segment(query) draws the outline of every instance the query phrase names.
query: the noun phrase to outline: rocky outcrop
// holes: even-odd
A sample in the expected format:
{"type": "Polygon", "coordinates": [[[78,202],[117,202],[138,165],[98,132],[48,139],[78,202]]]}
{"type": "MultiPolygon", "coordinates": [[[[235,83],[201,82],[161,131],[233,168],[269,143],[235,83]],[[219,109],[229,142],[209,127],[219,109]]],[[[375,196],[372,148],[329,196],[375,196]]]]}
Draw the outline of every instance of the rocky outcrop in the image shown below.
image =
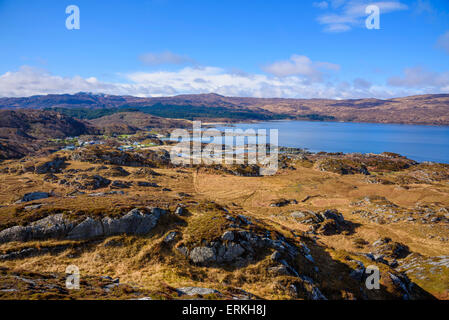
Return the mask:
{"type": "Polygon", "coordinates": [[[250,231],[242,230],[229,230],[224,232],[222,236],[214,241],[195,247],[190,250],[184,246],[177,249],[189,258],[191,262],[198,265],[208,266],[217,263],[221,265],[224,263],[236,266],[241,266],[253,261],[258,253],[271,249],[276,250],[277,254],[277,260],[289,267],[287,262],[295,258],[299,252],[295,246],[290,244],[284,239],[273,240],[266,235],[258,234],[250,231]]]}
{"type": "Polygon", "coordinates": [[[43,199],[47,198],[51,196],[52,195],[46,192],[31,192],[33,193],[28,193],[23,196],[22,199],[19,200],[15,203],[21,203],[26,202],[43,199]]]}
{"type": "Polygon", "coordinates": [[[113,166],[113,167],[106,169],[105,169],[103,174],[108,177],[125,177],[130,175],[130,173],[123,168],[119,166],[113,166]]]}
{"type": "Polygon", "coordinates": [[[94,220],[90,218],[87,218],[73,229],[67,236],[67,239],[75,240],[109,236],[121,234],[129,234],[142,235],[146,234],[155,227],[160,217],[167,212],[164,210],[157,208],[151,208],[149,214],[146,213],[138,209],[134,209],[124,216],[117,219],[106,217],[101,220],[94,220]]]}
{"type": "Polygon", "coordinates": [[[326,158],[318,161],[315,166],[318,170],[336,173],[343,175],[354,174],[361,174],[368,175],[370,174],[366,166],[358,161],[351,160],[347,159],[326,158]]]}
{"type": "Polygon", "coordinates": [[[331,235],[338,234],[345,230],[350,230],[350,224],[346,221],[341,213],[334,209],[329,209],[324,211],[316,213],[312,211],[296,211],[291,213],[290,216],[298,222],[303,224],[307,224],[311,225],[310,232],[315,233],[326,235],[331,235]]]}
{"type": "Polygon", "coordinates": [[[74,151],[71,155],[72,160],[85,162],[106,164],[111,165],[135,167],[152,167],[165,166],[170,164],[170,154],[165,150],[159,150],[155,151],[151,150],[146,150],[140,153],[134,152],[127,152],[116,150],[116,149],[104,146],[90,146],[74,151]]]}
{"type": "Polygon", "coordinates": [[[215,251],[213,248],[207,247],[195,247],[191,252],[189,257],[192,262],[198,264],[206,264],[210,262],[213,262],[217,260],[216,256],[215,251]]]}
{"type": "Polygon", "coordinates": [[[137,209],[133,209],[123,217],[114,219],[115,218],[106,217],[101,220],[96,220],[88,217],[82,222],[77,224],[67,219],[61,214],[52,215],[32,223],[26,226],[15,226],[4,230],[0,232],[0,243],[19,241],[21,242],[34,240],[57,239],[82,240],[90,239],[100,237],[106,237],[119,234],[140,235],[144,235],[154,228],[160,218],[167,211],[157,208],[148,208],[148,212],[137,209]]]}
{"type": "Polygon", "coordinates": [[[130,188],[132,184],[132,182],[126,181],[115,180],[111,183],[110,188],[113,189],[117,189],[130,188]]]}
{"type": "Polygon", "coordinates": [[[40,174],[56,173],[60,173],[61,171],[65,166],[66,162],[66,158],[64,157],[56,157],[50,161],[45,162],[37,165],[35,169],[35,173],[40,174]]]}
{"type": "Polygon", "coordinates": [[[71,222],[63,217],[63,214],[55,214],[57,215],[52,215],[32,223],[27,226],[15,226],[4,230],[0,232],[0,243],[15,241],[19,241],[21,242],[35,240],[40,240],[52,238],[63,238],[74,226],[71,222]]]}
{"type": "Polygon", "coordinates": [[[298,203],[297,200],[293,199],[280,199],[273,201],[270,205],[270,207],[281,207],[292,204],[296,204],[298,203]]]}
{"type": "Polygon", "coordinates": [[[99,175],[94,175],[90,176],[90,175],[83,174],[78,176],[77,176],[74,181],[70,184],[78,189],[87,190],[94,190],[104,188],[110,185],[112,181],[99,175]]]}

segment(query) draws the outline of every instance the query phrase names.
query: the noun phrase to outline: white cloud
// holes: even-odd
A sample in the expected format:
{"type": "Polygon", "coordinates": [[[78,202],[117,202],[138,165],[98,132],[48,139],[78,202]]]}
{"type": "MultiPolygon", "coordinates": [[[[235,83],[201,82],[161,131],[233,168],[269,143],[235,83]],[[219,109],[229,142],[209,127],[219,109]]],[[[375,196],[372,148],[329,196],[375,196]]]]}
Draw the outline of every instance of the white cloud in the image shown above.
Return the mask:
{"type": "Polygon", "coordinates": [[[447,53],[449,54],[449,31],[446,32],[446,33],[439,37],[438,41],[437,42],[437,47],[443,50],[447,53]]]}
{"type": "Polygon", "coordinates": [[[263,68],[265,72],[272,74],[278,77],[282,77],[291,76],[297,75],[302,76],[306,79],[312,82],[317,82],[323,80],[323,74],[322,70],[324,69],[336,71],[340,70],[340,66],[338,65],[326,62],[314,62],[306,56],[300,55],[292,55],[289,60],[278,61],[263,68]]]}
{"type": "Polygon", "coordinates": [[[360,89],[369,89],[372,85],[372,83],[364,79],[360,78],[355,78],[353,82],[355,88],[360,89]]]}
{"type": "Polygon", "coordinates": [[[368,16],[365,11],[366,7],[369,5],[375,5],[379,7],[381,15],[384,14],[396,11],[408,9],[407,5],[403,4],[399,1],[380,1],[374,2],[366,0],[331,0],[331,6],[334,10],[334,12],[330,12],[319,16],[317,20],[320,24],[324,25],[324,30],[328,32],[342,32],[351,30],[354,26],[363,26],[365,20],[368,16]]]}
{"type": "Polygon", "coordinates": [[[323,1],[319,2],[315,2],[314,1],[313,6],[321,9],[327,9],[329,5],[327,1],[323,1]]]}
{"type": "Polygon", "coordinates": [[[449,90],[449,72],[435,72],[427,70],[421,67],[414,67],[410,68],[405,68],[403,77],[392,77],[388,79],[388,84],[391,86],[411,88],[417,88],[425,90],[428,89],[439,89],[443,92],[449,90]]]}
{"type": "Polygon", "coordinates": [[[154,66],[173,64],[175,65],[190,64],[195,62],[189,57],[184,55],[180,55],[167,51],[158,53],[147,53],[140,56],[139,58],[141,62],[147,65],[154,66]]]}
{"type": "Polygon", "coordinates": [[[358,78],[351,82],[326,81],[320,82],[310,82],[306,77],[295,75],[280,77],[263,74],[249,74],[241,72],[228,71],[217,67],[185,67],[177,71],[136,72],[125,74],[122,82],[103,82],[94,77],[85,78],[77,76],[71,77],[63,77],[52,74],[44,70],[25,66],[17,70],[4,73],[0,77],[0,96],[13,97],[27,96],[43,94],[74,93],[81,91],[117,95],[130,95],[143,97],[158,96],[169,96],[188,93],[216,93],[228,96],[300,98],[335,98],[339,99],[372,97],[381,98],[387,98],[424,93],[434,93],[449,92],[449,73],[436,74],[428,72],[423,79],[418,78],[418,74],[426,74],[421,70],[406,71],[405,76],[390,79],[390,86],[373,84],[366,80],[358,78]]]}

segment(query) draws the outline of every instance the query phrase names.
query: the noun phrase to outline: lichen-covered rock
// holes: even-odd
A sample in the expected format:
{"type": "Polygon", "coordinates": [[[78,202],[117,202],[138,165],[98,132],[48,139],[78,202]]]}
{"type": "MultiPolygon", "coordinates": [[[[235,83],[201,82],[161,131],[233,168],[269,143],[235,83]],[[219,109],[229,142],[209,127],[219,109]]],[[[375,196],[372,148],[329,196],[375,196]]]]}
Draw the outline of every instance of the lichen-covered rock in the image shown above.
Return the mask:
{"type": "Polygon", "coordinates": [[[97,237],[104,235],[103,227],[101,222],[88,217],[84,221],[79,224],[67,235],[67,239],[76,240],[87,239],[97,237]]]}
{"type": "Polygon", "coordinates": [[[64,217],[63,214],[58,214],[54,215],[51,215],[30,224],[31,232],[31,239],[36,240],[54,238],[63,238],[74,226],[74,224],[64,217]]]}
{"type": "Polygon", "coordinates": [[[4,230],[0,232],[0,243],[10,242],[15,241],[27,241],[30,233],[30,231],[28,227],[19,226],[15,226],[4,230]]]}
{"type": "Polygon", "coordinates": [[[21,241],[21,242],[33,240],[40,240],[52,238],[62,238],[73,228],[73,224],[71,222],[64,218],[62,214],[56,214],[58,215],[53,215],[34,222],[27,226],[15,226],[4,230],[0,232],[0,243],[16,241],[21,241]]]}
{"type": "Polygon", "coordinates": [[[215,253],[213,249],[208,247],[195,247],[190,253],[190,258],[193,263],[199,264],[203,264],[207,263],[214,262],[216,261],[216,257],[215,253]]]}
{"type": "Polygon", "coordinates": [[[52,215],[24,226],[15,226],[4,230],[0,232],[0,243],[16,241],[25,241],[51,239],[58,239],[81,240],[90,239],[98,237],[104,237],[121,234],[126,234],[145,235],[155,227],[159,219],[166,211],[159,208],[149,208],[150,214],[137,209],[132,209],[129,213],[122,217],[117,219],[106,217],[101,220],[96,220],[88,217],[80,223],[76,225],[64,217],[63,214],[52,215]]]}
{"type": "Polygon", "coordinates": [[[213,289],[197,287],[185,287],[181,288],[178,288],[177,291],[180,295],[184,295],[191,296],[199,295],[204,296],[202,295],[218,294],[222,294],[218,291],[213,289]]]}

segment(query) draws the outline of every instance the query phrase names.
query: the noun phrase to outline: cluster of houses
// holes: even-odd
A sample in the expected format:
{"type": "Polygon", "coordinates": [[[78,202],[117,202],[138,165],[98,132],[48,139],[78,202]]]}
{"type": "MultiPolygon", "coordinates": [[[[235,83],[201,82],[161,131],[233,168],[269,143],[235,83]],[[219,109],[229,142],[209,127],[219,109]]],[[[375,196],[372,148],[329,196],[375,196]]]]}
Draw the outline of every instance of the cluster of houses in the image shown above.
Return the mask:
{"type": "Polygon", "coordinates": [[[90,145],[100,145],[104,144],[104,141],[94,140],[85,141],[77,137],[69,137],[64,140],[72,141],[76,141],[76,145],[74,144],[70,144],[64,147],[62,150],[74,150],[77,148],[90,145]]]}
{"type": "MultiPolygon", "coordinates": [[[[63,141],[70,142],[69,144],[65,146],[62,150],[74,150],[81,147],[92,145],[101,145],[105,143],[105,141],[99,140],[84,140],[78,137],[68,137],[63,141]]],[[[122,142],[126,143],[116,148],[121,151],[131,151],[152,146],[147,144],[142,144],[138,142],[131,142],[126,140],[122,142]]],[[[158,136],[164,137],[161,135],[157,134],[150,137],[160,137],[158,136]]],[[[61,142],[61,139],[52,139],[57,142],[61,142]]],[[[129,138],[129,136],[123,136],[123,138],[129,138]]]]}

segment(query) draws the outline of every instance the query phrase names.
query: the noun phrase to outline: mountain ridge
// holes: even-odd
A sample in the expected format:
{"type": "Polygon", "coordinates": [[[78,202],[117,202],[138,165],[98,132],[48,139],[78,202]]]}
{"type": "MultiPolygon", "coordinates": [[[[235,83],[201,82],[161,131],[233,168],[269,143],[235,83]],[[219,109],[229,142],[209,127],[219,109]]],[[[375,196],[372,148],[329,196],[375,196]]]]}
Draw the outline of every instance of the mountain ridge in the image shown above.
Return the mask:
{"type": "Polygon", "coordinates": [[[248,97],[228,97],[213,93],[203,94],[187,94],[168,97],[152,97],[148,98],[84,93],[75,94],[56,94],[16,98],[0,98],[0,109],[63,109],[64,113],[68,109],[95,110],[108,111],[107,115],[125,110],[130,111],[141,111],[156,116],[182,118],[191,120],[198,119],[238,121],[291,119],[295,120],[327,120],[351,122],[397,123],[410,124],[449,125],[449,94],[429,94],[387,99],[377,99],[373,98],[337,100],[331,99],[256,98],[248,97]]]}

